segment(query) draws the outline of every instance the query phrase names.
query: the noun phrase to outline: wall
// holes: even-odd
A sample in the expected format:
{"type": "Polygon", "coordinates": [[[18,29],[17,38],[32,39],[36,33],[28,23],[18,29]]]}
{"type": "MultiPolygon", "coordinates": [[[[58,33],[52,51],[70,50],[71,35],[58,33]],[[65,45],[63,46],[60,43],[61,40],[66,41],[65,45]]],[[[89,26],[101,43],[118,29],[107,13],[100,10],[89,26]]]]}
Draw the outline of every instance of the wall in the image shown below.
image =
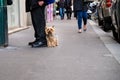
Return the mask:
{"type": "Polygon", "coordinates": [[[27,22],[26,24],[27,20],[27,14],[25,12],[25,7],[24,3],[25,5],[25,0],[13,0],[13,4],[7,7],[8,13],[8,26],[9,30],[16,28],[18,28],[26,26],[27,22]]]}

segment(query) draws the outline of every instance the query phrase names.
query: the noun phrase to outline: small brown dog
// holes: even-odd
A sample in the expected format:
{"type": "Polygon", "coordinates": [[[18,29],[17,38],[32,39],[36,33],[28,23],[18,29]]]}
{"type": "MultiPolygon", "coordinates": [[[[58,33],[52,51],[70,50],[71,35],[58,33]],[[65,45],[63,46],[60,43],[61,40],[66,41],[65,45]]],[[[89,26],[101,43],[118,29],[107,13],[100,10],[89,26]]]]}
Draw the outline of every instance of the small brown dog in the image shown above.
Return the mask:
{"type": "Polygon", "coordinates": [[[55,35],[55,30],[54,26],[50,26],[52,27],[46,27],[45,29],[47,42],[48,47],[53,47],[58,46],[58,41],[56,36],[55,35]]]}

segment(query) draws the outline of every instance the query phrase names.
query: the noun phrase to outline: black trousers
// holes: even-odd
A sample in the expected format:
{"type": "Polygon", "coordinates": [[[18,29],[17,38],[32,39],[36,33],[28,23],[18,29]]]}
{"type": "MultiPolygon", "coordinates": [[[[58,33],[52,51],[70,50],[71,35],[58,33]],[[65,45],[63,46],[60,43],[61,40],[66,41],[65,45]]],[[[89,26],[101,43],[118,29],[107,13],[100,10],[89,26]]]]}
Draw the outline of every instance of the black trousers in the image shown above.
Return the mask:
{"type": "Polygon", "coordinates": [[[66,8],[66,10],[67,18],[71,18],[72,12],[72,11],[71,7],[70,7],[66,8]]]}
{"type": "Polygon", "coordinates": [[[32,11],[31,9],[31,15],[33,27],[35,32],[34,37],[35,37],[37,41],[46,42],[46,38],[45,29],[46,24],[45,17],[45,6],[41,7],[34,8],[32,11]]]}

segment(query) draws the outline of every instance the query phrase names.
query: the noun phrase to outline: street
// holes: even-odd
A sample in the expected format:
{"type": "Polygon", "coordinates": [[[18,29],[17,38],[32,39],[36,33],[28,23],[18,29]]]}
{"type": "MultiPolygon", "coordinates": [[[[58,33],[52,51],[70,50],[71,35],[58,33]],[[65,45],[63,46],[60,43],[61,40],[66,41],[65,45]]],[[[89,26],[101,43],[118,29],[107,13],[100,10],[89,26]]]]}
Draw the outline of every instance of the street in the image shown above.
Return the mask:
{"type": "Polygon", "coordinates": [[[47,22],[47,26],[51,26],[54,25],[56,30],[56,35],[58,36],[59,44],[57,47],[50,48],[46,47],[40,48],[31,48],[27,43],[34,40],[33,34],[34,36],[33,28],[31,27],[28,29],[15,33],[9,35],[9,46],[6,48],[1,48],[0,51],[0,80],[120,80],[120,44],[117,43],[109,33],[106,33],[99,28],[94,21],[88,20],[88,28],[86,32],[78,33],[77,23],[76,19],[73,18],[72,20],[63,20],[57,19],[52,22],[48,23],[47,22]]]}

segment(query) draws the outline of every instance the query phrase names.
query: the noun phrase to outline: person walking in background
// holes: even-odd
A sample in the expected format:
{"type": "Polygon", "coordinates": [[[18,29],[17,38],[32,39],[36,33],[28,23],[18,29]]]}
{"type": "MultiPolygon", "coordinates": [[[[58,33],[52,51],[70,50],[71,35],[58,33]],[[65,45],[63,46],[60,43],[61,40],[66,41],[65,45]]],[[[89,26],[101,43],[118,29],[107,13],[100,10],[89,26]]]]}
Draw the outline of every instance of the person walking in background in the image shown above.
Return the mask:
{"type": "Polygon", "coordinates": [[[59,0],[58,3],[59,9],[59,13],[62,21],[64,18],[65,10],[64,5],[65,7],[65,1],[63,0],[59,0]]]}
{"type": "Polygon", "coordinates": [[[72,4],[72,0],[65,0],[65,6],[67,17],[67,19],[71,19],[72,11],[72,7],[71,9],[72,4]]]}
{"type": "Polygon", "coordinates": [[[31,17],[33,26],[35,32],[34,36],[35,38],[36,39],[32,42],[27,43],[32,47],[34,48],[38,47],[42,47],[47,46],[47,42],[46,38],[45,29],[46,24],[45,17],[45,12],[44,14],[45,10],[46,3],[43,1],[45,0],[26,0],[26,12],[30,12],[31,13],[31,17]]]}
{"type": "Polygon", "coordinates": [[[87,4],[89,4],[82,1],[84,0],[73,0],[73,7],[75,8],[73,8],[77,15],[78,27],[79,30],[78,31],[80,34],[82,31],[82,19],[84,24],[83,25],[83,30],[86,31],[87,29],[87,25],[86,27],[87,23],[87,11],[88,9],[87,4]]]}

